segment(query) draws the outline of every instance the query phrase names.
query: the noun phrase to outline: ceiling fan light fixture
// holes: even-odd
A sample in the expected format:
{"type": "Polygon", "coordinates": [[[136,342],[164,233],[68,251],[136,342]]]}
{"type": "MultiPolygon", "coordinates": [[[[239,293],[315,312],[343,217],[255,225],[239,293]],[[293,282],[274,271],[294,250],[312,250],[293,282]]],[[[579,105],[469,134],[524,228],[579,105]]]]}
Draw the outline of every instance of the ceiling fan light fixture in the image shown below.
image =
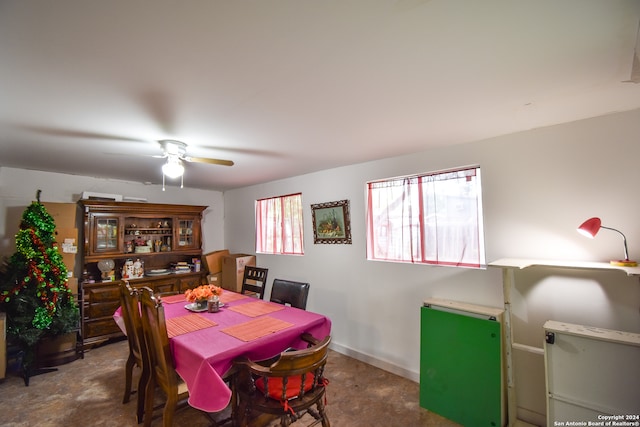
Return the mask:
{"type": "Polygon", "coordinates": [[[180,141],[172,140],[161,140],[159,142],[165,154],[166,155],[171,156],[171,155],[180,157],[186,155],[186,144],[180,141]]]}
{"type": "Polygon", "coordinates": [[[184,167],[181,160],[176,156],[169,155],[167,161],[162,167],[162,171],[164,175],[170,178],[174,179],[180,177],[184,174],[184,167]]]}

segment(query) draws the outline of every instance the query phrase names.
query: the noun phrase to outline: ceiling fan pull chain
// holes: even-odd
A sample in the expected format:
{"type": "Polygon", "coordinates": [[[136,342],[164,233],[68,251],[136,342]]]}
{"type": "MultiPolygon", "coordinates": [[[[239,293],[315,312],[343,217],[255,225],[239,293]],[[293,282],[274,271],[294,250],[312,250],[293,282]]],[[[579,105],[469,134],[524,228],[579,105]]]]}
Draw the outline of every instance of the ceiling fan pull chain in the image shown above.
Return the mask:
{"type": "Polygon", "coordinates": [[[162,177],[163,184],[162,188],[162,191],[165,191],[165,175],[163,172],[162,177]]]}

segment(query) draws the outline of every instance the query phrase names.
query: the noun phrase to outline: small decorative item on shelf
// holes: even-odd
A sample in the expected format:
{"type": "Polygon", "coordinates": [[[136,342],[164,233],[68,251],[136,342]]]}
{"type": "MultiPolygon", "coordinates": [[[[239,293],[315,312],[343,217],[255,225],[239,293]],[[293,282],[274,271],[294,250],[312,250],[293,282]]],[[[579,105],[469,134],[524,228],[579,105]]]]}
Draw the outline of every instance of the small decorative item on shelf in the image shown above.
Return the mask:
{"type": "Polygon", "coordinates": [[[213,285],[202,285],[193,289],[189,289],[185,291],[185,298],[186,300],[197,304],[197,309],[206,309],[208,306],[208,300],[214,297],[219,298],[219,297],[223,291],[220,287],[213,285]]]}
{"type": "Polygon", "coordinates": [[[133,279],[140,278],[144,277],[144,262],[139,259],[139,258],[134,261],[130,258],[125,261],[122,268],[121,277],[123,279],[133,279]]]}
{"type": "Polygon", "coordinates": [[[124,279],[129,279],[133,273],[133,260],[131,259],[127,259],[124,263],[121,272],[121,278],[124,279]]]}
{"type": "Polygon", "coordinates": [[[138,258],[133,264],[133,274],[130,278],[140,278],[144,277],[144,261],[142,261],[138,258]]]}
{"type": "Polygon", "coordinates": [[[135,253],[151,253],[152,251],[152,247],[153,243],[152,240],[144,240],[142,237],[138,236],[134,242],[135,246],[135,253]]]}
{"type": "Polygon", "coordinates": [[[103,282],[115,281],[115,264],[114,260],[110,259],[100,260],[97,264],[98,268],[101,272],[101,278],[103,282]]]}
{"type": "Polygon", "coordinates": [[[180,273],[187,273],[191,272],[191,268],[187,262],[177,262],[174,268],[175,273],[179,274],[180,273]]]}

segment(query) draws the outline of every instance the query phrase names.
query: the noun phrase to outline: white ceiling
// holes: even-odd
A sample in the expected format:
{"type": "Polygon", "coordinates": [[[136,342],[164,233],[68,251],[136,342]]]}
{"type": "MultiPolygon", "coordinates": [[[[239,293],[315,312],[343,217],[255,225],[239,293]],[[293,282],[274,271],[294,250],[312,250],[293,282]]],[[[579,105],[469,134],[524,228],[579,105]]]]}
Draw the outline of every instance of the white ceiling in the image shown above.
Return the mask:
{"type": "Polygon", "coordinates": [[[223,190],[356,163],[501,135],[640,107],[640,84],[629,82],[640,20],[640,0],[604,0],[252,0],[108,0],[0,0],[0,165],[140,182],[162,183],[161,159],[150,157],[161,153],[157,140],[171,138],[188,143],[188,155],[234,160],[234,167],[187,163],[184,187],[223,190]]]}

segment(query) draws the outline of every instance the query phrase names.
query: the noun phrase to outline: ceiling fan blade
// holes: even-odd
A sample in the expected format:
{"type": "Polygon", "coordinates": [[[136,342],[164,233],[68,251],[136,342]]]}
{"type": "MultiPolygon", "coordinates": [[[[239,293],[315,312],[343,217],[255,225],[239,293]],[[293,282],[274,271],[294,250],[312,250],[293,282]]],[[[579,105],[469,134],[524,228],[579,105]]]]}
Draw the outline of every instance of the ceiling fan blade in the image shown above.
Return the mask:
{"type": "Polygon", "coordinates": [[[194,157],[185,156],[183,159],[186,161],[191,162],[195,162],[211,164],[227,166],[233,166],[235,162],[228,160],[214,159],[210,158],[194,157]]]}
{"type": "Polygon", "coordinates": [[[124,136],[86,131],[43,126],[23,125],[15,125],[16,128],[47,135],[68,138],[79,138],[94,139],[109,140],[131,142],[146,142],[142,139],[124,136]]]}

